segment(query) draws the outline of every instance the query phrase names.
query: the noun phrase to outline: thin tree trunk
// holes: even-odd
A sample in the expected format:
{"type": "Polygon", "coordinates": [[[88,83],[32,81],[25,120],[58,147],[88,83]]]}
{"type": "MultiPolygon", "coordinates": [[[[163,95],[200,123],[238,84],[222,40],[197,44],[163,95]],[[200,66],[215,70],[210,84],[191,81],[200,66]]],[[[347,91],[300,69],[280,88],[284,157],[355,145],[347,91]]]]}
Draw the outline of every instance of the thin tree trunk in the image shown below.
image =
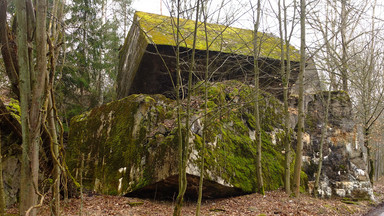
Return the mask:
{"type": "Polygon", "coordinates": [[[3,161],[2,153],[1,130],[0,131],[0,215],[5,215],[6,206],[5,197],[4,187],[3,178],[3,166],[2,159],[3,161]]]}
{"type": "Polygon", "coordinates": [[[59,145],[57,135],[56,124],[54,112],[53,108],[52,95],[49,95],[48,102],[48,114],[47,118],[49,128],[49,132],[51,136],[52,142],[53,153],[54,153],[53,157],[56,157],[56,160],[54,160],[54,175],[53,180],[54,178],[53,193],[53,198],[54,202],[53,203],[51,216],[56,216],[60,215],[60,169],[59,164],[56,163],[59,161],[59,145]]]}
{"type": "MultiPolygon", "coordinates": [[[[369,64],[368,79],[368,95],[370,95],[374,94],[372,91],[374,83],[373,85],[372,81],[372,76],[374,72],[375,62],[376,58],[375,57],[375,24],[376,20],[375,18],[376,4],[376,0],[374,0],[372,15],[371,30],[371,39],[370,54],[369,58],[370,58],[369,64]]],[[[376,171],[374,164],[373,155],[368,155],[372,169],[371,169],[369,174],[371,183],[372,183],[372,186],[374,182],[374,178],[376,171]]],[[[369,124],[367,132],[368,132],[367,136],[367,140],[370,139],[370,132],[371,127],[374,123],[374,121],[369,124]]],[[[375,112],[370,110],[372,112],[371,116],[375,116],[375,112]]],[[[367,102],[372,103],[372,100],[367,102]]]]}
{"type": "Polygon", "coordinates": [[[294,195],[298,197],[300,192],[300,179],[301,175],[302,157],[303,142],[304,124],[304,76],[306,60],[305,45],[305,28],[306,2],[305,0],[301,0],[300,20],[301,28],[301,39],[300,56],[301,54],[300,61],[300,68],[298,81],[299,83],[299,90],[298,113],[298,123],[297,142],[296,157],[294,171],[293,187],[294,191],[294,195]]]}
{"type": "Polygon", "coordinates": [[[341,68],[342,84],[342,89],[347,92],[348,92],[348,85],[347,58],[347,50],[346,31],[346,19],[347,21],[346,12],[346,1],[348,0],[341,0],[341,28],[340,30],[342,42],[342,55],[341,64],[342,70],[341,68]]]}
{"type": "Polygon", "coordinates": [[[47,32],[51,34],[52,35],[50,36],[55,35],[56,28],[55,25],[56,22],[55,21],[57,16],[58,6],[58,2],[60,1],[56,0],[53,0],[52,9],[50,18],[50,22],[49,23],[47,32]]]}
{"type": "Polygon", "coordinates": [[[258,192],[264,195],[264,187],[262,173],[262,166],[261,162],[262,152],[261,128],[260,125],[259,102],[260,91],[259,86],[259,79],[260,71],[258,61],[260,50],[260,46],[257,44],[262,42],[259,41],[258,34],[259,24],[260,20],[261,10],[260,0],[258,0],[257,3],[256,21],[254,25],[254,36],[253,40],[254,50],[254,78],[255,92],[254,105],[255,127],[256,125],[255,132],[255,143],[257,151],[256,154],[256,172],[258,192]]]}
{"type": "Polygon", "coordinates": [[[288,95],[289,83],[290,67],[289,44],[287,32],[287,18],[285,0],[283,0],[284,16],[284,21],[282,21],[280,0],[278,3],[279,4],[278,8],[278,18],[279,22],[280,40],[281,54],[280,58],[281,64],[281,72],[283,88],[284,112],[284,131],[285,135],[283,141],[285,149],[285,159],[284,168],[285,172],[284,177],[284,185],[286,194],[291,194],[290,183],[290,160],[291,162],[290,155],[290,131],[289,133],[290,125],[290,115],[288,109],[288,95]],[[285,55],[284,43],[287,44],[286,48],[287,50],[285,55]],[[285,57],[287,60],[287,66],[285,66],[285,57]],[[283,29],[282,22],[284,22],[284,34],[283,29]]]}
{"type": "Polygon", "coordinates": [[[182,110],[181,104],[180,93],[182,86],[181,72],[180,65],[180,9],[180,0],[177,0],[177,9],[176,32],[176,71],[177,75],[176,94],[177,111],[178,139],[178,152],[179,164],[178,191],[178,195],[176,199],[176,203],[173,214],[175,216],[179,216],[181,213],[181,209],[183,201],[183,195],[184,181],[182,173],[183,173],[183,142],[185,142],[183,138],[181,124],[181,117],[182,113],[181,108],[182,110]]]}
{"type": "Polygon", "coordinates": [[[375,159],[375,171],[376,169],[375,175],[375,179],[373,180],[377,181],[379,176],[378,173],[379,175],[379,151],[380,153],[379,145],[380,144],[376,143],[375,159]]]}
{"type": "MultiPolygon", "coordinates": [[[[60,161],[59,156],[60,158],[60,146],[62,143],[63,136],[61,132],[60,139],[60,143],[57,133],[57,123],[60,127],[61,131],[63,131],[62,125],[59,118],[58,119],[55,106],[54,95],[54,79],[56,70],[56,66],[60,48],[57,45],[63,41],[63,37],[59,36],[62,31],[60,22],[62,21],[63,11],[63,4],[62,0],[54,0],[52,12],[52,16],[55,18],[50,21],[48,31],[50,34],[49,44],[50,50],[50,69],[49,67],[50,74],[47,74],[49,80],[47,89],[48,87],[50,89],[48,97],[48,120],[48,125],[52,139],[53,144],[54,178],[55,182],[54,183],[53,193],[54,203],[52,206],[52,215],[60,215],[60,196],[61,174],[60,161]]],[[[65,186],[64,190],[65,195],[67,194],[67,190],[65,186]]],[[[63,177],[66,177],[65,172],[63,177]]],[[[63,61],[65,61],[65,56],[63,61]]],[[[63,197],[67,198],[67,196],[63,197]]]]}
{"type": "Polygon", "coordinates": [[[124,10],[123,14],[124,22],[123,34],[124,38],[127,37],[128,21],[127,9],[127,5],[124,0],[122,4],[123,11],[124,10]]]}
{"type": "Polygon", "coordinates": [[[82,216],[83,210],[83,180],[84,164],[84,155],[83,153],[81,159],[80,174],[80,210],[79,215],[82,216]]]}
{"type": "MultiPolygon", "coordinates": [[[[30,108],[30,123],[32,139],[31,160],[32,174],[32,178],[34,190],[36,194],[38,194],[39,158],[39,149],[41,137],[40,132],[42,121],[45,121],[45,119],[42,120],[43,115],[41,114],[41,110],[44,102],[46,98],[46,90],[47,64],[47,37],[46,28],[47,6],[47,0],[36,0],[36,30],[35,34],[36,46],[36,70],[34,71],[32,65],[30,69],[30,74],[34,74],[35,78],[35,83],[31,83],[32,96],[32,102],[30,108]]],[[[28,18],[29,19],[34,16],[34,12],[32,7],[32,11],[28,18]]],[[[32,62],[32,54],[28,57],[30,57],[30,64],[34,63],[32,62]]],[[[36,210],[30,215],[36,215],[37,211],[36,210]]]]}
{"type": "MultiPolygon", "coordinates": [[[[103,96],[104,91],[103,89],[104,83],[104,79],[105,69],[104,65],[105,61],[104,62],[105,57],[104,48],[104,42],[102,42],[101,57],[101,63],[102,67],[103,68],[99,69],[98,76],[98,85],[97,89],[98,93],[98,106],[101,106],[104,102],[104,94],[103,96]]],[[[106,15],[106,6],[107,0],[102,0],[102,27],[102,38],[105,38],[105,33],[106,15]]]]}
{"type": "MultiPolygon", "coordinates": [[[[181,164],[181,173],[178,174],[182,176],[180,180],[182,181],[181,188],[179,185],[179,191],[176,204],[173,215],[177,216],[181,214],[181,207],[183,202],[183,198],[187,187],[187,182],[186,169],[188,161],[188,152],[189,146],[190,130],[191,126],[190,124],[191,110],[190,103],[191,105],[192,83],[192,75],[194,67],[195,61],[195,52],[197,31],[199,11],[199,7],[200,5],[198,0],[197,2],[197,6],[195,23],[194,30],[193,38],[192,53],[190,66],[188,76],[188,86],[187,105],[186,128],[186,134],[184,140],[183,138],[184,144],[181,150],[182,150],[181,155],[182,156],[180,166],[181,164]]],[[[178,18],[178,23],[177,27],[179,32],[179,17],[178,18]]],[[[181,82],[181,77],[179,81],[181,82]]],[[[178,15],[179,16],[179,12],[178,15]]]]}
{"type": "Polygon", "coordinates": [[[207,118],[208,110],[208,85],[209,65],[209,43],[208,39],[207,20],[207,11],[205,7],[204,8],[204,3],[202,0],[201,5],[204,16],[204,32],[205,36],[206,52],[205,70],[204,85],[204,114],[203,125],[204,125],[203,129],[202,146],[200,152],[200,161],[201,159],[200,168],[200,175],[199,184],[198,199],[197,203],[196,216],[200,216],[200,211],[202,199],[203,189],[204,172],[205,160],[205,153],[206,137],[208,121],[208,116],[207,118]]]}
{"type": "Polygon", "coordinates": [[[320,140],[319,153],[319,163],[317,169],[315,182],[314,187],[314,193],[315,197],[318,197],[318,192],[320,179],[322,167],[323,157],[323,148],[325,140],[325,138],[327,134],[328,121],[329,109],[331,101],[331,90],[329,90],[333,87],[330,85],[327,95],[326,108],[324,112],[325,117],[324,118],[324,122],[322,128],[321,136],[320,140]]]}
{"type": "Polygon", "coordinates": [[[379,178],[383,176],[383,168],[382,161],[383,155],[381,147],[380,146],[379,153],[379,166],[378,170],[379,174],[379,178]]]}
{"type": "Polygon", "coordinates": [[[369,164],[368,163],[369,173],[369,178],[372,185],[373,183],[373,179],[375,171],[374,168],[374,164],[371,153],[371,147],[369,141],[370,132],[370,128],[367,128],[369,127],[365,125],[364,130],[364,145],[367,149],[367,156],[369,164]]]}
{"type": "MultiPolygon", "coordinates": [[[[331,48],[332,45],[333,49],[334,49],[336,45],[336,18],[337,14],[334,9],[329,10],[330,4],[331,6],[330,0],[327,0],[327,9],[326,25],[325,31],[326,33],[326,47],[328,57],[332,51],[331,48]],[[328,31],[329,33],[328,27],[328,23],[331,22],[331,31],[334,35],[332,36],[330,42],[331,42],[331,46],[329,43],[328,36],[329,36],[328,31]],[[329,20],[328,16],[331,16],[330,20],[329,20]]],[[[331,91],[335,91],[338,90],[338,86],[336,78],[336,75],[334,71],[330,71],[330,81],[331,91]]]]}
{"type": "MultiPolygon", "coordinates": [[[[329,108],[331,100],[331,91],[336,89],[336,85],[335,81],[334,72],[330,70],[329,69],[330,81],[329,87],[327,95],[326,108],[324,112],[325,117],[324,122],[324,123],[321,134],[319,152],[319,163],[317,169],[315,181],[314,186],[314,196],[318,198],[318,194],[321,172],[322,168],[323,156],[323,146],[325,141],[325,137],[327,133],[328,122],[329,108]]],[[[326,60],[327,68],[332,68],[331,56],[330,55],[331,51],[330,44],[328,39],[329,33],[328,35],[329,17],[328,19],[329,13],[329,1],[327,1],[326,12],[327,15],[326,20],[325,27],[325,31],[322,31],[324,35],[326,46],[327,56],[326,60]]],[[[335,27],[332,23],[332,27],[333,33],[335,28],[335,27]]],[[[333,38],[332,41],[334,40],[333,38]]]]}

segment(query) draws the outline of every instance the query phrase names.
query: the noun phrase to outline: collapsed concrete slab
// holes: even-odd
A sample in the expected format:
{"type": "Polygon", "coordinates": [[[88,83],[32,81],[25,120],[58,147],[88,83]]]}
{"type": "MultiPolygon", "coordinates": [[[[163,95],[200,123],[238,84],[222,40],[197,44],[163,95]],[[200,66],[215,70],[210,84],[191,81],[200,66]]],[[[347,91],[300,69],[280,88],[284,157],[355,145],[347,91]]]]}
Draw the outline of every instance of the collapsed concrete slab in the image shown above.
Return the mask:
{"type": "MultiPolygon", "coordinates": [[[[150,194],[150,197],[173,196],[177,188],[178,162],[177,150],[176,117],[176,102],[161,95],[132,95],[126,98],[99,107],[72,119],[67,154],[68,165],[75,176],[79,176],[82,154],[85,159],[84,175],[87,188],[96,191],[111,194],[150,194]]],[[[187,172],[190,181],[188,188],[190,196],[197,195],[197,179],[200,174],[199,163],[201,159],[202,134],[205,126],[207,133],[206,149],[204,153],[205,161],[205,183],[204,197],[211,197],[230,196],[254,192],[256,188],[255,167],[254,122],[252,100],[252,88],[237,81],[227,81],[223,83],[211,84],[209,88],[208,115],[207,124],[203,122],[204,105],[202,87],[197,89],[193,98],[193,104],[192,127],[187,172]]],[[[282,136],[282,130],[278,130],[281,126],[282,105],[278,100],[266,93],[260,99],[262,114],[263,138],[263,166],[266,189],[273,190],[283,186],[283,162],[282,147],[273,140],[282,136]]]]}
{"type": "MultiPolygon", "coordinates": [[[[68,165],[74,176],[79,176],[82,154],[85,159],[84,175],[87,188],[101,193],[140,196],[155,198],[173,198],[177,192],[178,160],[177,151],[176,102],[162,95],[149,95],[137,94],[102,106],[74,118],[71,123],[70,134],[67,157],[68,165]]],[[[231,196],[255,192],[256,188],[255,157],[256,149],[253,141],[255,137],[254,126],[252,87],[237,81],[227,81],[219,83],[210,83],[208,90],[208,121],[204,125],[203,116],[203,87],[198,83],[192,98],[192,125],[187,173],[189,182],[187,193],[191,198],[197,195],[197,182],[200,175],[199,163],[201,159],[202,133],[205,127],[207,131],[207,140],[204,155],[206,163],[204,169],[205,180],[204,197],[209,198],[231,196]]],[[[320,194],[326,197],[336,196],[366,198],[373,198],[372,188],[366,175],[366,162],[363,149],[360,145],[350,111],[351,107],[349,96],[342,92],[332,93],[329,130],[324,148],[324,161],[321,181],[320,194]]],[[[283,167],[285,150],[280,140],[285,136],[282,127],[282,103],[271,94],[263,93],[260,99],[262,134],[262,152],[263,174],[267,191],[277,189],[283,186],[284,171],[283,167]]],[[[307,190],[311,187],[307,180],[313,180],[318,160],[319,129],[321,128],[324,104],[316,94],[308,105],[308,112],[303,159],[304,164],[302,175],[302,189],[307,190]]],[[[295,108],[291,106],[292,124],[294,129],[296,112],[295,108]]]]}

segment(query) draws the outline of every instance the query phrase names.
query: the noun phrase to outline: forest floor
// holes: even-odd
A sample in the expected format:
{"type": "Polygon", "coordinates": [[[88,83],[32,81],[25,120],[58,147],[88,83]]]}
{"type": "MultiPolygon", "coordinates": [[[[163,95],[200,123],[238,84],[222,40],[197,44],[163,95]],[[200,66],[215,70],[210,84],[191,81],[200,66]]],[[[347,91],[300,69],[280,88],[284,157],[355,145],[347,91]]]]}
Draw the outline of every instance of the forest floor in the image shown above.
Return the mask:
{"type": "MultiPolygon", "coordinates": [[[[265,196],[258,194],[252,194],[224,199],[204,200],[201,209],[202,215],[210,215],[214,216],[229,215],[302,215],[363,215],[384,201],[384,179],[375,183],[374,190],[376,199],[376,203],[366,200],[355,201],[346,199],[317,199],[307,194],[303,194],[297,198],[290,197],[281,190],[266,192],[265,196]]],[[[88,195],[84,197],[82,205],[80,199],[71,199],[66,203],[62,203],[62,215],[80,215],[80,212],[86,216],[106,215],[123,216],[137,216],[146,215],[151,216],[160,215],[158,216],[172,215],[174,204],[172,201],[157,201],[151,200],[117,196],[97,195],[88,195]]],[[[182,211],[182,215],[195,215],[196,207],[196,202],[186,202],[183,207],[182,211]]],[[[50,215],[49,208],[49,204],[45,204],[39,211],[39,215],[50,215]]],[[[9,209],[8,213],[17,214],[17,209],[9,209]]]]}

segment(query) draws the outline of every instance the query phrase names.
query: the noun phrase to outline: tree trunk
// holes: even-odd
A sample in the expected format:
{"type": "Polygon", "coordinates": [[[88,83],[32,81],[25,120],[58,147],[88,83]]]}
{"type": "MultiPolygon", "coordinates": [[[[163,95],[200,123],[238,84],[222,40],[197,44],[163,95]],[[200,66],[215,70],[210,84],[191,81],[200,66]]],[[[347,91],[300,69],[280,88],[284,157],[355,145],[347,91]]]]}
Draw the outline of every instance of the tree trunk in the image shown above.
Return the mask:
{"type": "Polygon", "coordinates": [[[0,215],[5,215],[6,206],[5,197],[4,186],[3,179],[3,175],[2,154],[1,130],[0,131],[0,215]]]}
{"type": "Polygon", "coordinates": [[[373,179],[375,171],[374,168],[374,162],[372,158],[371,151],[371,147],[369,142],[370,130],[367,126],[365,126],[364,131],[364,145],[367,149],[367,158],[369,162],[368,166],[369,172],[369,178],[372,185],[373,185],[373,179]]]}
{"type": "Polygon", "coordinates": [[[259,102],[260,93],[259,80],[260,71],[258,61],[260,50],[260,46],[257,44],[261,42],[258,36],[258,32],[261,12],[260,0],[258,0],[257,3],[256,21],[254,24],[254,35],[253,42],[254,48],[253,52],[254,56],[254,82],[255,88],[254,105],[255,127],[256,125],[255,132],[255,143],[257,152],[256,153],[256,168],[257,186],[259,194],[265,194],[262,173],[262,166],[261,162],[262,152],[262,148],[261,129],[260,125],[259,102]]]}
{"type": "Polygon", "coordinates": [[[329,108],[331,101],[331,90],[330,90],[332,87],[331,84],[327,94],[326,108],[324,112],[325,117],[324,118],[324,122],[322,128],[320,143],[319,152],[319,163],[317,169],[315,182],[314,187],[314,194],[316,198],[318,195],[319,184],[322,167],[323,157],[323,148],[327,132],[328,122],[329,108]]]}
{"type": "Polygon", "coordinates": [[[50,136],[51,136],[51,147],[53,150],[53,156],[51,156],[56,158],[54,160],[53,158],[54,163],[53,180],[54,178],[53,193],[53,203],[51,215],[56,216],[60,215],[60,168],[58,163],[59,159],[59,144],[57,136],[56,124],[54,112],[53,108],[52,95],[49,95],[48,102],[48,114],[47,118],[50,136]]]}
{"type": "MultiPolygon", "coordinates": [[[[54,79],[56,70],[56,66],[60,48],[60,47],[57,45],[63,41],[63,37],[60,36],[61,30],[61,24],[57,24],[62,21],[63,6],[63,2],[60,0],[54,0],[53,4],[52,15],[53,19],[51,19],[48,29],[48,33],[50,33],[49,46],[50,57],[49,60],[50,63],[49,72],[47,76],[49,80],[47,88],[49,88],[47,116],[48,128],[52,141],[51,145],[52,148],[54,168],[53,173],[54,184],[53,191],[53,204],[51,208],[51,214],[56,216],[60,215],[60,195],[61,175],[60,162],[59,155],[60,144],[57,133],[57,123],[61,124],[58,119],[56,115],[54,97],[54,79]]],[[[67,192],[65,189],[65,195],[67,192]]]]}
{"type": "Polygon", "coordinates": [[[379,156],[380,152],[379,145],[380,144],[376,143],[375,159],[375,167],[376,173],[375,171],[375,176],[374,180],[377,181],[379,177],[379,156]]]}
{"type": "Polygon", "coordinates": [[[32,170],[30,164],[30,154],[32,147],[32,143],[30,139],[29,124],[29,118],[28,114],[29,108],[30,88],[29,59],[28,55],[27,34],[27,27],[26,6],[25,1],[21,0],[16,0],[16,7],[18,24],[17,29],[18,59],[20,75],[19,77],[20,81],[20,108],[21,114],[22,136],[22,152],[21,163],[20,196],[20,216],[25,215],[26,211],[32,206],[36,204],[37,197],[35,192],[33,188],[33,183],[30,179],[32,175],[32,170]]]}
{"type": "Polygon", "coordinates": [[[198,198],[196,212],[196,216],[200,216],[200,211],[202,199],[203,189],[204,172],[205,160],[205,151],[206,139],[208,120],[208,97],[209,65],[209,43],[208,39],[207,18],[207,11],[203,1],[202,0],[201,5],[204,17],[204,32],[205,38],[206,52],[205,67],[204,88],[204,114],[203,125],[204,125],[203,129],[202,146],[200,152],[200,161],[201,159],[200,168],[200,176],[199,183],[198,198]]]}
{"type": "Polygon", "coordinates": [[[305,45],[305,28],[306,2],[305,0],[301,0],[300,21],[301,27],[301,31],[300,62],[300,68],[298,80],[299,84],[299,90],[298,113],[298,121],[297,142],[296,157],[294,171],[293,187],[294,191],[293,191],[295,196],[299,196],[300,190],[300,179],[301,175],[302,157],[303,142],[304,124],[304,76],[306,60],[305,45]]]}
{"type": "MultiPolygon", "coordinates": [[[[197,5],[195,23],[193,37],[192,53],[190,66],[188,76],[188,86],[187,105],[186,128],[186,134],[184,140],[184,145],[182,145],[181,162],[181,167],[179,175],[181,175],[181,179],[179,178],[182,183],[179,187],[179,191],[176,204],[173,215],[178,216],[181,214],[181,207],[183,202],[183,198],[188,184],[187,180],[186,171],[188,160],[189,141],[190,135],[190,130],[191,126],[190,123],[191,111],[191,107],[192,81],[192,75],[194,67],[195,61],[195,51],[197,36],[198,19],[199,13],[199,7],[200,5],[198,0],[197,5]]],[[[178,23],[177,27],[179,32],[179,23],[178,23]]],[[[180,79],[179,83],[181,83],[181,76],[180,79]]],[[[177,23],[179,21],[179,17],[178,19],[177,23]]]]}
{"type": "Polygon", "coordinates": [[[279,3],[279,9],[278,14],[280,34],[281,39],[280,43],[281,49],[281,54],[280,58],[281,62],[281,72],[283,89],[284,111],[284,133],[285,135],[283,139],[283,144],[285,148],[285,156],[284,171],[285,169],[284,178],[284,182],[285,192],[290,195],[291,191],[290,177],[291,171],[290,166],[291,160],[290,156],[291,152],[290,137],[290,115],[288,107],[288,94],[290,74],[290,53],[289,46],[286,46],[286,53],[284,47],[284,43],[289,44],[287,29],[287,9],[285,4],[285,0],[283,0],[284,16],[283,21],[282,19],[280,0],[279,3]],[[288,64],[285,67],[285,57],[288,64]],[[283,27],[284,25],[284,34],[283,31],[283,27]],[[282,26],[282,21],[284,24],[282,26]]]}
{"type": "MultiPolygon", "coordinates": [[[[46,10],[47,6],[45,0],[38,0],[36,10],[37,19],[35,35],[36,43],[36,71],[33,70],[32,65],[34,65],[32,53],[32,49],[29,49],[28,44],[33,42],[27,40],[32,37],[32,33],[34,21],[34,14],[32,2],[28,1],[18,0],[16,3],[16,12],[18,23],[17,30],[18,52],[18,65],[20,73],[20,105],[21,113],[22,135],[23,140],[22,147],[20,190],[20,215],[25,215],[26,211],[37,203],[38,176],[39,166],[39,145],[40,141],[41,113],[42,106],[44,99],[47,64],[46,57],[46,10]]],[[[30,215],[36,215],[36,211],[32,210],[30,215]]]]}
{"type": "Polygon", "coordinates": [[[82,161],[81,159],[80,172],[80,206],[79,215],[82,216],[83,210],[83,199],[84,201],[83,194],[83,180],[84,164],[84,154],[82,153],[81,157],[82,161]]]}
{"type": "MultiPolygon", "coordinates": [[[[106,75],[105,69],[105,65],[104,67],[105,62],[104,41],[102,41],[102,48],[100,52],[101,52],[101,69],[99,69],[98,74],[97,88],[98,96],[98,106],[101,106],[104,102],[104,79],[103,77],[105,73],[106,75]]],[[[107,0],[103,0],[101,1],[102,5],[102,38],[105,38],[102,40],[105,40],[106,31],[103,29],[105,29],[106,19],[106,6],[107,0]]]]}
{"type": "Polygon", "coordinates": [[[348,0],[341,0],[341,28],[340,30],[342,42],[342,55],[341,64],[342,88],[345,92],[348,92],[348,74],[347,67],[348,69],[347,60],[347,49],[346,30],[346,23],[347,19],[346,6],[346,1],[348,0]]]}
{"type": "Polygon", "coordinates": [[[20,94],[19,87],[19,73],[17,59],[17,49],[15,41],[10,40],[9,36],[11,33],[8,26],[7,21],[7,0],[0,0],[0,36],[1,52],[4,63],[6,73],[11,83],[12,90],[18,98],[20,94]]]}
{"type": "Polygon", "coordinates": [[[181,72],[180,65],[180,0],[177,0],[177,8],[176,31],[176,71],[177,75],[176,94],[177,112],[178,138],[178,145],[179,171],[178,184],[179,182],[178,189],[178,195],[176,199],[176,203],[173,214],[174,216],[178,216],[181,214],[181,210],[182,206],[184,193],[183,194],[184,187],[186,188],[185,182],[183,176],[183,144],[185,141],[183,138],[181,124],[181,117],[182,113],[181,108],[182,110],[181,104],[180,93],[182,86],[181,72]]]}

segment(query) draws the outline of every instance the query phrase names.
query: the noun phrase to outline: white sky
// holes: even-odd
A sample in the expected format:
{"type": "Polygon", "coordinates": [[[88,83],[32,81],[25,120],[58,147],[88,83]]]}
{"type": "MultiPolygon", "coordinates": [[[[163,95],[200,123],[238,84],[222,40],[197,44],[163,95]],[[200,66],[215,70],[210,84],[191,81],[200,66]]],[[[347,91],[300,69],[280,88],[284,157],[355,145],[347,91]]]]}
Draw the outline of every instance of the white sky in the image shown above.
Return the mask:
{"type": "MultiPolygon", "coordinates": [[[[213,23],[221,23],[217,21],[219,16],[222,19],[221,22],[224,22],[225,16],[232,15],[230,14],[236,15],[229,18],[227,18],[231,20],[235,19],[237,21],[229,25],[241,28],[246,28],[250,29],[253,28],[252,21],[252,15],[250,9],[249,0],[208,0],[209,4],[208,6],[209,10],[208,14],[214,14],[211,18],[213,23]],[[223,1],[225,6],[219,12],[218,8],[221,8],[223,1]]],[[[164,15],[169,16],[169,9],[167,6],[171,0],[133,0],[132,8],[135,10],[140,11],[151,13],[160,14],[164,15]]],[[[192,0],[185,0],[188,2],[195,2],[192,0]]],[[[185,2],[184,0],[180,2],[185,2]]]]}
{"type": "MultiPolygon", "coordinates": [[[[135,10],[140,11],[152,13],[160,14],[160,1],[162,0],[134,0],[132,6],[135,10]]],[[[164,7],[163,12],[167,12],[166,14],[164,13],[162,14],[164,15],[168,15],[168,10],[165,8],[164,7]]],[[[164,5],[162,6],[166,7],[164,5]]]]}

